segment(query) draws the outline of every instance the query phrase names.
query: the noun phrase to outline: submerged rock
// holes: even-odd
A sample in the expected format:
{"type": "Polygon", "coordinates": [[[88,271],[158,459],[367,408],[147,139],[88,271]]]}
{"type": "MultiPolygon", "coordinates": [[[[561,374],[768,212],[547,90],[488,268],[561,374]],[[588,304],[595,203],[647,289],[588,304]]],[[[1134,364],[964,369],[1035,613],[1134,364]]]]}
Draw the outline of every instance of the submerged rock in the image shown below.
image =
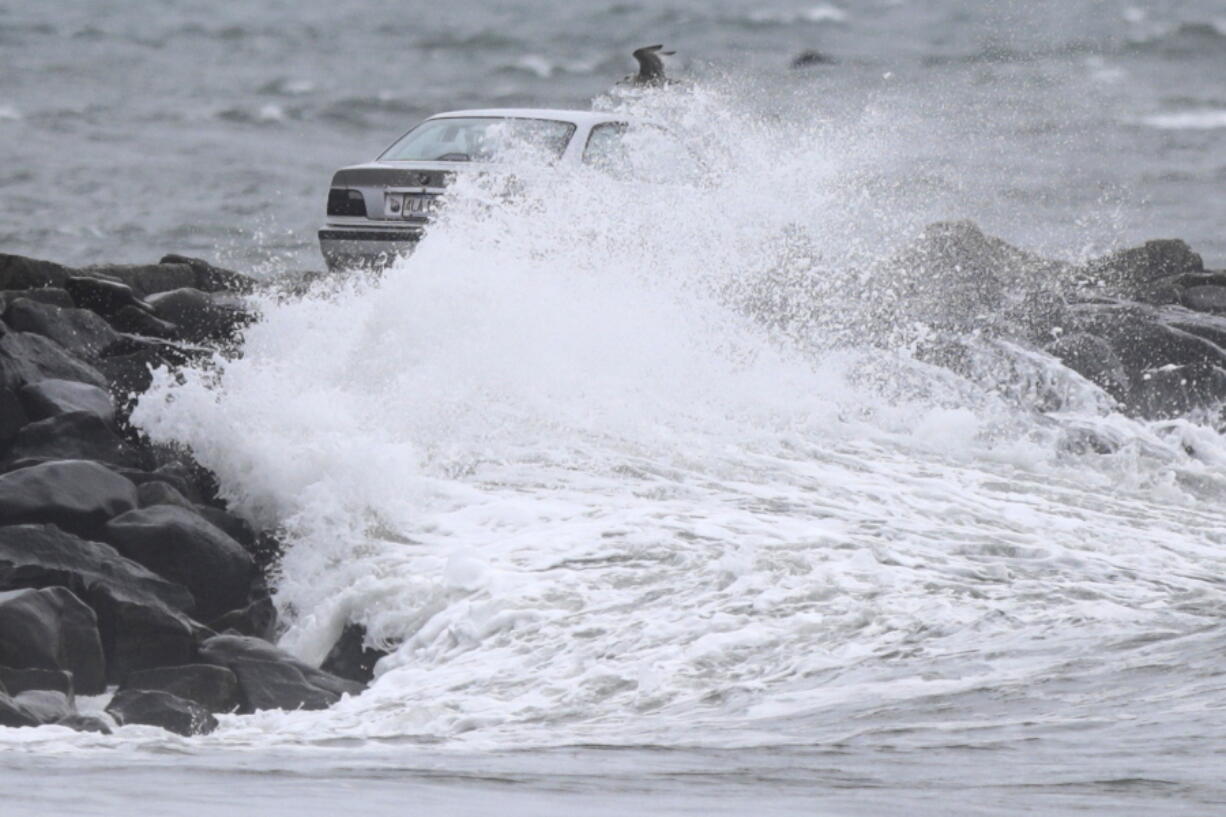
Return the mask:
{"type": "Polygon", "coordinates": [[[102,648],[95,612],[70,591],[62,586],[43,589],[23,589],[0,592],[0,663],[17,668],[32,668],[70,671],[73,676],[75,688],[85,694],[95,694],[104,691],[106,674],[102,648]]]}
{"type": "Polygon", "coordinates": [[[111,725],[101,718],[95,716],[73,713],[55,722],[56,725],[64,726],[79,732],[87,732],[108,735],[112,734],[111,725]]]}
{"type": "Polygon", "coordinates": [[[118,691],[105,710],[121,725],[139,724],[156,726],[184,736],[211,733],[219,723],[208,710],[196,703],[162,691],[126,689],[118,691]]]}

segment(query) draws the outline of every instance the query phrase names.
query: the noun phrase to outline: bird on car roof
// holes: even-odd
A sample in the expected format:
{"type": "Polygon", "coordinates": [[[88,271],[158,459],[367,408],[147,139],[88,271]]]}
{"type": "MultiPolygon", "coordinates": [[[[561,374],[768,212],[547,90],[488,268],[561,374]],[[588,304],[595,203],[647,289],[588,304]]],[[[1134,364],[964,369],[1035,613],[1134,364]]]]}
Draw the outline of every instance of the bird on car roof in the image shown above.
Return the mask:
{"type": "Polygon", "coordinates": [[[622,82],[632,85],[643,87],[659,87],[672,83],[670,79],[665,76],[662,56],[672,56],[675,51],[663,51],[663,44],[657,44],[639,48],[631,53],[639,66],[638,73],[627,76],[622,82]]]}

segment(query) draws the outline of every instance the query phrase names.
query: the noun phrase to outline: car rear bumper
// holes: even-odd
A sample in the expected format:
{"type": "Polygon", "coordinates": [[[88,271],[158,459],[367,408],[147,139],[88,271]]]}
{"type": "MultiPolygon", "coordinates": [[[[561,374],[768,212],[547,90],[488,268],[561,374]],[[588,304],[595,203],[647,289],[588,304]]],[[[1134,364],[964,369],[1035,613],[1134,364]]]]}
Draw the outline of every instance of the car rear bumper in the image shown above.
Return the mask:
{"type": "Polygon", "coordinates": [[[411,252],[424,233],[421,228],[400,228],[373,229],[366,227],[344,227],[330,226],[319,230],[318,235],[322,254],[330,269],[334,270],[353,267],[382,267],[390,263],[397,257],[411,252]]]}

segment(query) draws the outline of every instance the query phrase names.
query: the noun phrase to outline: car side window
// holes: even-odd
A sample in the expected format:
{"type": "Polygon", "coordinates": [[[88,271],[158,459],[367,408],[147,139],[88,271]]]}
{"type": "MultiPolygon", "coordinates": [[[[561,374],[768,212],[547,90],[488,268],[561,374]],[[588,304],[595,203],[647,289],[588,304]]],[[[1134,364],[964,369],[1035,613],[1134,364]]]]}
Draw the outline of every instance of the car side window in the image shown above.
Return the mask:
{"type": "Polygon", "coordinates": [[[628,127],[626,123],[616,122],[605,122],[592,127],[583,155],[584,163],[595,166],[603,170],[615,171],[625,168],[627,162],[626,149],[623,139],[628,127]]]}
{"type": "Polygon", "coordinates": [[[592,128],[583,155],[583,162],[623,181],[637,180],[658,183],[672,183],[689,184],[698,181],[701,169],[696,156],[673,134],[664,128],[650,123],[640,123],[632,126],[623,122],[600,123],[592,128]]]}

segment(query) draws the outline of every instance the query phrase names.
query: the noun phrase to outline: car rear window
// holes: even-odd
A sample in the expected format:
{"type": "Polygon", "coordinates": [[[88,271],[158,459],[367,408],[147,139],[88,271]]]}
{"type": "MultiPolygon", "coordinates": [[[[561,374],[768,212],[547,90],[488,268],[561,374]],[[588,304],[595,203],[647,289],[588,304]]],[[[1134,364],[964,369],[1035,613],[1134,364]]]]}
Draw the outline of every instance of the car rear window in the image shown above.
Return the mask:
{"type": "Polygon", "coordinates": [[[427,120],[402,137],[378,158],[390,161],[493,161],[513,150],[543,153],[547,158],[558,159],[563,154],[576,128],[573,123],[544,119],[497,117],[452,117],[427,120]]]}

